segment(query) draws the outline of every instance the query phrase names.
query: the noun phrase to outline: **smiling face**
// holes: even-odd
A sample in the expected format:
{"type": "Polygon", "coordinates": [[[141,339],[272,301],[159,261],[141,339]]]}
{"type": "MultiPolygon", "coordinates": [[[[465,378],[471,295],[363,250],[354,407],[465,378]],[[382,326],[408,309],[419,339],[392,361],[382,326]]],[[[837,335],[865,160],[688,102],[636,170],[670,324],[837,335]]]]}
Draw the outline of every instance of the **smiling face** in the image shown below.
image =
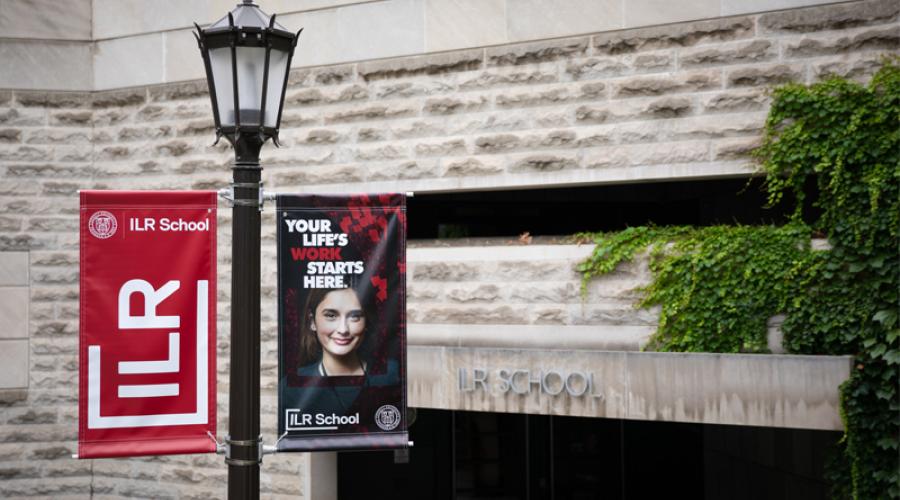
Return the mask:
{"type": "Polygon", "coordinates": [[[350,289],[344,289],[329,292],[318,305],[311,320],[311,330],[315,332],[324,354],[340,358],[354,352],[362,342],[366,324],[365,316],[361,305],[354,291],[350,289]]]}

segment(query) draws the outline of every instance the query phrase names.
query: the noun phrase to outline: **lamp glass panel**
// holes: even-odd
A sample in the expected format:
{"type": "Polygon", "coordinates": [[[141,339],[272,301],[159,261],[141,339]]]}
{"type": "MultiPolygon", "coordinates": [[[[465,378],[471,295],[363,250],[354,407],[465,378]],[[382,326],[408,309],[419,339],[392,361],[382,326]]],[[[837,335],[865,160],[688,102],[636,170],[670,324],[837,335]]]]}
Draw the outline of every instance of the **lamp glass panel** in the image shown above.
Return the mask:
{"type": "Polygon", "coordinates": [[[240,125],[259,125],[265,60],[265,47],[237,47],[236,52],[240,114],[240,125]]]}
{"type": "Polygon", "coordinates": [[[265,126],[270,127],[277,127],[278,112],[281,105],[282,94],[285,82],[285,75],[287,70],[288,60],[288,52],[272,49],[270,53],[269,74],[267,85],[265,126]]]}
{"type": "Polygon", "coordinates": [[[212,72],[212,78],[215,89],[218,111],[220,122],[220,126],[235,126],[232,64],[230,47],[212,49],[209,52],[210,64],[212,72]]]}

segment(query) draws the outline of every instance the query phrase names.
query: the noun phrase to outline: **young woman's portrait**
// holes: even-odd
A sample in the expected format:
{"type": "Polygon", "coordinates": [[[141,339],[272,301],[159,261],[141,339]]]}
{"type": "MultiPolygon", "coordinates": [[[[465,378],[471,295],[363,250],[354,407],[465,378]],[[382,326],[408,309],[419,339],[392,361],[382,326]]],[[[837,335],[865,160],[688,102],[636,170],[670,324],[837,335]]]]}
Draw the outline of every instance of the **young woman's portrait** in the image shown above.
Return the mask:
{"type": "MultiPolygon", "coordinates": [[[[300,364],[296,375],[308,377],[362,376],[372,378],[372,357],[378,342],[373,303],[374,290],[363,282],[348,288],[310,290],[305,301],[299,336],[300,364]]],[[[387,359],[387,375],[397,376],[397,360],[387,359]]]]}

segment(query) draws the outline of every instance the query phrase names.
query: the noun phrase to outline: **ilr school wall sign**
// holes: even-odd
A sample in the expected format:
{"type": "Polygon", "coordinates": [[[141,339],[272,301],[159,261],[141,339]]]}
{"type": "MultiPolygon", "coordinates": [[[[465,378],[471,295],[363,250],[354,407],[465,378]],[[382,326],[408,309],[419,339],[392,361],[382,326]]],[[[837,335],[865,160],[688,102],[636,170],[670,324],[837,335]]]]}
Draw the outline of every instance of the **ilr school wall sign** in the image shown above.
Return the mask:
{"type": "Polygon", "coordinates": [[[463,392],[482,390],[497,395],[512,391],[514,394],[523,395],[529,394],[533,390],[539,391],[543,394],[551,396],[558,396],[564,392],[571,397],[584,397],[603,398],[602,394],[596,392],[593,373],[584,371],[567,371],[558,369],[538,370],[501,368],[494,370],[489,370],[485,368],[467,368],[461,367],[457,369],[458,375],[458,389],[463,392]]]}
{"type": "Polygon", "coordinates": [[[452,410],[556,415],[831,430],[842,430],[839,410],[839,385],[849,377],[852,361],[848,356],[754,355],[699,353],[668,353],[617,351],[444,346],[443,345],[409,345],[408,406],[452,410]]]}

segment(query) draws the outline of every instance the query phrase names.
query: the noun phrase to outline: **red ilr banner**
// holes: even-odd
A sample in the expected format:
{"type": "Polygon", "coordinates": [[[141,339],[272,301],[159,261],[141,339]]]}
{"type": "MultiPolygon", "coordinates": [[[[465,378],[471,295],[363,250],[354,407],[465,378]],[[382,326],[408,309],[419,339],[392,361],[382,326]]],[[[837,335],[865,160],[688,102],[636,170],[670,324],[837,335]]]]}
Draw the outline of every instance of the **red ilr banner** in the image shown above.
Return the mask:
{"type": "Polygon", "coordinates": [[[215,444],[207,433],[216,433],[216,192],[206,191],[166,192],[120,191],[81,191],[80,220],[79,458],[89,458],[215,452],[215,444]]]}

